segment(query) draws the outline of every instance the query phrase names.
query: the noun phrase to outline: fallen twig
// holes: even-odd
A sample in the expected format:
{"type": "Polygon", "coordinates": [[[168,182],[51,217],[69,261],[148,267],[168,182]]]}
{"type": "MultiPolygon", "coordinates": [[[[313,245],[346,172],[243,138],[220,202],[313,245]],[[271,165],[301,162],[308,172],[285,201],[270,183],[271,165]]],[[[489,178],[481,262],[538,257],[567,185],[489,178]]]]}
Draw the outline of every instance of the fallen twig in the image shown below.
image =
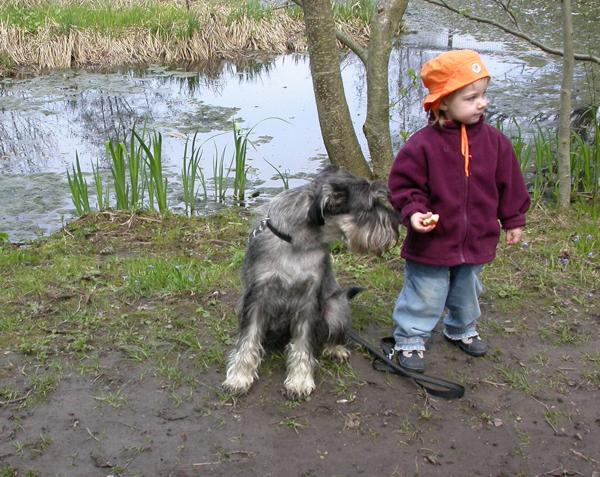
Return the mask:
{"type": "Polygon", "coordinates": [[[483,383],[488,384],[495,387],[501,387],[506,386],[506,383],[497,383],[490,380],[484,379],[480,381],[483,383]]]}
{"type": "Polygon", "coordinates": [[[575,455],[583,459],[588,462],[593,462],[591,463],[599,464],[600,462],[593,458],[587,456],[582,453],[571,448],[570,451],[575,455]]]}
{"type": "Polygon", "coordinates": [[[85,427],[86,431],[90,436],[90,437],[99,442],[99,440],[92,432],[88,427],[85,427]]]}
{"type": "MultiPolygon", "coordinates": [[[[250,451],[238,450],[240,451],[232,451],[224,453],[224,457],[228,459],[235,455],[240,455],[244,458],[254,457],[255,453],[250,451]]],[[[213,465],[221,464],[225,459],[220,459],[217,461],[201,462],[197,463],[193,463],[192,466],[198,467],[202,466],[213,465]]]]}
{"type": "MultiPolygon", "coordinates": [[[[556,428],[549,420],[547,417],[544,417],[544,421],[551,427],[555,435],[559,435],[561,434],[556,428]]],[[[531,396],[533,400],[534,400],[540,404],[545,408],[548,413],[550,410],[549,406],[532,396],[531,396]]]]}
{"type": "Polygon", "coordinates": [[[0,407],[20,403],[24,401],[29,397],[32,392],[30,388],[24,396],[17,398],[5,401],[0,401],[0,407]]]}

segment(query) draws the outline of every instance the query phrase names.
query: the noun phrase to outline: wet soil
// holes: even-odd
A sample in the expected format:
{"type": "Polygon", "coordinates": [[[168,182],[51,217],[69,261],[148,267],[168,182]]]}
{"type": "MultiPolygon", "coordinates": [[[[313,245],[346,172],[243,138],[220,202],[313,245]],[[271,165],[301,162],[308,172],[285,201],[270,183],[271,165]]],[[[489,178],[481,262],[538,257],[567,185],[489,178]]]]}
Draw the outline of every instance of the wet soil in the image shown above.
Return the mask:
{"type": "MultiPolygon", "coordinates": [[[[428,396],[408,379],[375,371],[368,358],[356,349],[350,362],[357,381],[345,389],[336,388],[336,379],[321,371],[316,392],[305,402],[289,402],[281,392],[284,368],[281,357],[268,357],[261,370],[261,376],[248,395],[232,400],[220,393],[223,369],[214,369],[197,376],[196,382],[173,390],[145,364],[134,362],[120,351],[108,349],[100,353],[95,373],[81,374],[74,369],[63,376],[55,390],[42,404],[20,410],[18,403],[4,403],[0,411],[0,463],[19,472],[14,475],[77,476],[139,475],[148,476],[362,476],[432,476],[597,475],[600,470],[600,413],[598,386],[582,381],[579,370],[583,354],[597,350],[600,342],[594,329],[588,330],[595,338],[583,347],[543,347],[547,362],[531,372],[550,383],[531,393],[523,392],[506,382],[494,382],[494,366],[521,366],[543,350],[518,336],[491,339],[492,356],[478,359],[467,356],[436,334],[428,354],[429,374],[460,379],[467,386],[464,398],[452,401],[428,396]],[[127,399],[117,407],[102,400],[116,389],[127,399]],[[552,383],[560,382],[559,390],[553,389],[552,383]],[[173,394],[184,397],[176,403],[173,394]],[[44,440],[52,444],[45,450],[44,440]]],[[[0,358],[2,380],[18,386],[25,361],[20,355],[6,352],[0,358]]],[[[504,319],[486,311],[490,321],[504,319]]]]}
{"type": "MultiPolygon", "coordinates": [[[[51,361],[36,360],[13,345],[0,351],[0,390],[17,390],[13,396],[0,391],[0,476],[301,476],[598,476],[600,471],[600,338],[597,332],[600,321],[596,306],[572,305],[563,341],[539,339],[549,322],[547,309],[528,302],[525,309],[508,313],[490,298],[483,300],[481,330],[492,348],[485,358],[472,358],[445,341],[437,329],[426,355],[428,374],[462,383],[467,390],[463,399],[447,400],[430,396],[409,379],[373,370],[368,354],[354,346],[349,366],[336,366],[323,360],[318,370],[316,391],[305,401],[290,401],[281,393],[286,363],[280,353],[268,354],[260,369],[260,377],[246,396],[231,398],[220,389],[224,376],[224,360],[201,367],[197,363],[204,358],[205,331],[200,325],[194,333],[199,339],[196,348],[178,347],[176,363],[180,379],[159,362],[138,358],[122,344],[113,344],[97,329],[94,350],[81,355],[56,344],[69,327],[62,322],[52,329],[58,337],[51,361]],[[33,381],[31,376],[43,376],[45,371],[61,377],[42,394],[42,383],[33,381]],[[517,316],[526,314],[526,329],[515,326],[517,316]],[[28,402],[30,394],[43,398],[28,402]]],[[[120,215],[122,242],[116,244],[110,228],[100,229],[81,236],[83,251],[93,245],[103,255],[112,242],[108,264],[134,253],[149,253],[162,243],[153,221],[144,230],[129,229],[120,215]]],[[[161,300],[174,316],[189,316],[215,296],[188,293],[161,300]]],[[[232,311],[240,291],[225,288],[218,293],[219,306],[232,311]]],[[[374,343],[391,331],[383,325],[371,325],[361,332],[374,343]]],[[[197,237],[196,242],[174,241],[175,247],[197,249],[210,238],[197,237]]],[[[366,299],[360,294],[352,304],[356,312],[364,313],[366,299]]],[[[131,307],[148,308],[149,298],[142,297],[131,307]]],[[[88,302],[75,295],[74,303],[78,310],[88,302]]],[[[168,329],[160,346],[170,346],[168,329]]],[[[180,236],[197,236],[195,228],[180,236]]],[[[21,299],[34,307],[34,297],[21,299]]],[[[41,307],[40,318],[52,310],[41,307]]]]}

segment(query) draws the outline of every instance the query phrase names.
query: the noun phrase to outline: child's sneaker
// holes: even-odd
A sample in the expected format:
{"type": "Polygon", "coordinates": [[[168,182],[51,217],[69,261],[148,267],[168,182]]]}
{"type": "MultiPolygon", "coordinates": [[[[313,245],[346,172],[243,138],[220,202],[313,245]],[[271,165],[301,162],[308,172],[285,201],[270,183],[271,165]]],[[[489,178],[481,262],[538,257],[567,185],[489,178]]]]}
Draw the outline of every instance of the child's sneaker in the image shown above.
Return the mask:
{"type": "Polygon", "coordinates": [[[461,350],[470,355],[476,357],[480,357],[484,356],[487,352],[489,348],[488,344],[479,337],[481,336],[478,335],[471,337],[458,340],[451,339],[444,333],[445,338],[452,343],[457,345],[461,350]]]}
{"type": "Polygon", "coordinates": [[[398,364],[402,367],[419,373],[423,373],[425,369],[425,364],[424,355],[423,351],[411,350],[397,350],[398,360],[398,364]]]}

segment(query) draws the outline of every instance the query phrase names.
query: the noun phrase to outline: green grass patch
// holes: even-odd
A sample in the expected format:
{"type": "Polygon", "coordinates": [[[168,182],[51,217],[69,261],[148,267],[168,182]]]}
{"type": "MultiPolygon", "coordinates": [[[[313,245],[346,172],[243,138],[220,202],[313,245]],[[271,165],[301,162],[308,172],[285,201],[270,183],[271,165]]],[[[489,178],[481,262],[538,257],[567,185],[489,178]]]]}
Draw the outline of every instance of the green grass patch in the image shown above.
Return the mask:
{"type": "MultiPolygon", "coordinates": [[[[44,369],[44,373],[30,375],[24,390],[7,381],[0,390],[0,400],[10,401],[28,396],[20,405],[29,406],[46,398],[70,369],[92,378],[102,374],[101,353],[116,353],[167,383],[175,403],[194,390],[203,373],[222,372],[237,326],[235,308],[241,293],[240,275],[251,221],[246,210],[233,208],[208,218],[108,210],[73,221],[61,232],[22,248],[5,242],[0,245],[0,347],[22,360],[28,370],[44,369]]],[[[597,255],[599,235],[597,220],[576,211],[568,219],[551,210],[536,208],[531,212],[524,245],[513,247],[499,246],[497,259],[484,268],[484,312],[493,311],[481,321],[482,332],[496,337],[495,350],[500,348],[502,339],[525,338],[540,346],[548,344],[574,356],[579,346],[587,346],[600,312],[597,285],[600,281],[600,265],[597,255]]],[[[390,334],[392,309],[403,282],[404,263],[397,247],[380,257],[353,255],[340,243],[333,247],[333,263],[340,285],[366,288],[352,302],[354,327],[366,335],[390,334]]],[[[498,382],[531,396],[544,381],[540,369],[552,366],[556,356],[541,354],[522,360],[532,364],[533,370],[510,363],[510,353],[499,352],[490,354],[495,371],[489,381],[498,382]]],[[[349,399],[361,384],[349,366],[323,361],[322,374],[337,395],[349,399]]],[[[581,377],[589,386],[597,386],[599,373],[597,352],[586,355],[581,377]]],[[[108,406],[126,406],[126,396],[113,392],[94,396],[108,406]]],[[[284,358],[267,358],[260,374],[268,376],[270,366],[280,372],[285,367],[284,358]]],[[[551,388],[569,389],[562,379],[551,388]]]]}
{"type": "Polygon", "coordinates": [[[373,17],[376,12],[377,4],[376,0],[345,0],[341,1],[332,2],[334,18],[337,20],[346,22],[354,20],[358,20],[365,25],[369,25],[373,17]]]}
{"type": "Polygon", "coordinates": [[[235,5],[228,16],[228,22],[231,23],[245,19],[256,21],[269,20],[273,17],[273,9],[259,0],[249,0],[242,2],[234,2],[235,5]]]}
{"type": "Polygon", "coordinates": [[[29,5],[10,1],[4,2],[0,9],[0,21],[20,28],[32,33],[37,33],[40,29],[49,26],[61,33],[67,33],[72,29],[89,29],[107,33],[116,33],[133,28],[141,28],[146,29],[153,34],[165,37],[173,36],[180,38],[188,38],[201,27],[200,19],[193,13],[188,11],[181,5],[158,2],[147,2],[142,5],[114,6],[109,2],[87,2],[64,4],[50,1],[29,5]]]}

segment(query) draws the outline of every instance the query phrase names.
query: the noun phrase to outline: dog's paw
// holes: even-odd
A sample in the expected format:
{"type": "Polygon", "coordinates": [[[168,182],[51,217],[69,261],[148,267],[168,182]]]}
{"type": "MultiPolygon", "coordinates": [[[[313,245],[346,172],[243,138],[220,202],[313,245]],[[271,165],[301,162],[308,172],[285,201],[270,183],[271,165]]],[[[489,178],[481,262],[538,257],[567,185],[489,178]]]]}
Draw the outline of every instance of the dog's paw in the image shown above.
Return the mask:
{"type": "Polygon", "coordinates": [[[242,373],[230,373],[228,372],[226,380],[222,383],[222,387],[228,392],[232,394],[239,395],[247,393],[253,383],[254,379],[253,377],[242,373]]]}
{"type": "Polygon", "coordinates": [[[333,359],[339,362],[346,362],[349,358],[351,353],[345,346],[341,345],[335,345],[327,344],[324,348],[322,353],[324,357],[333,359]]]}
{"type": "Polygon", "coordinates": [[[312,376],[303,376],[297,375],[295,376],[288,376],[284,382],[285,394],[289,400],[301,400],[307,398],[314,390],[316,386],[312,376]]]}

